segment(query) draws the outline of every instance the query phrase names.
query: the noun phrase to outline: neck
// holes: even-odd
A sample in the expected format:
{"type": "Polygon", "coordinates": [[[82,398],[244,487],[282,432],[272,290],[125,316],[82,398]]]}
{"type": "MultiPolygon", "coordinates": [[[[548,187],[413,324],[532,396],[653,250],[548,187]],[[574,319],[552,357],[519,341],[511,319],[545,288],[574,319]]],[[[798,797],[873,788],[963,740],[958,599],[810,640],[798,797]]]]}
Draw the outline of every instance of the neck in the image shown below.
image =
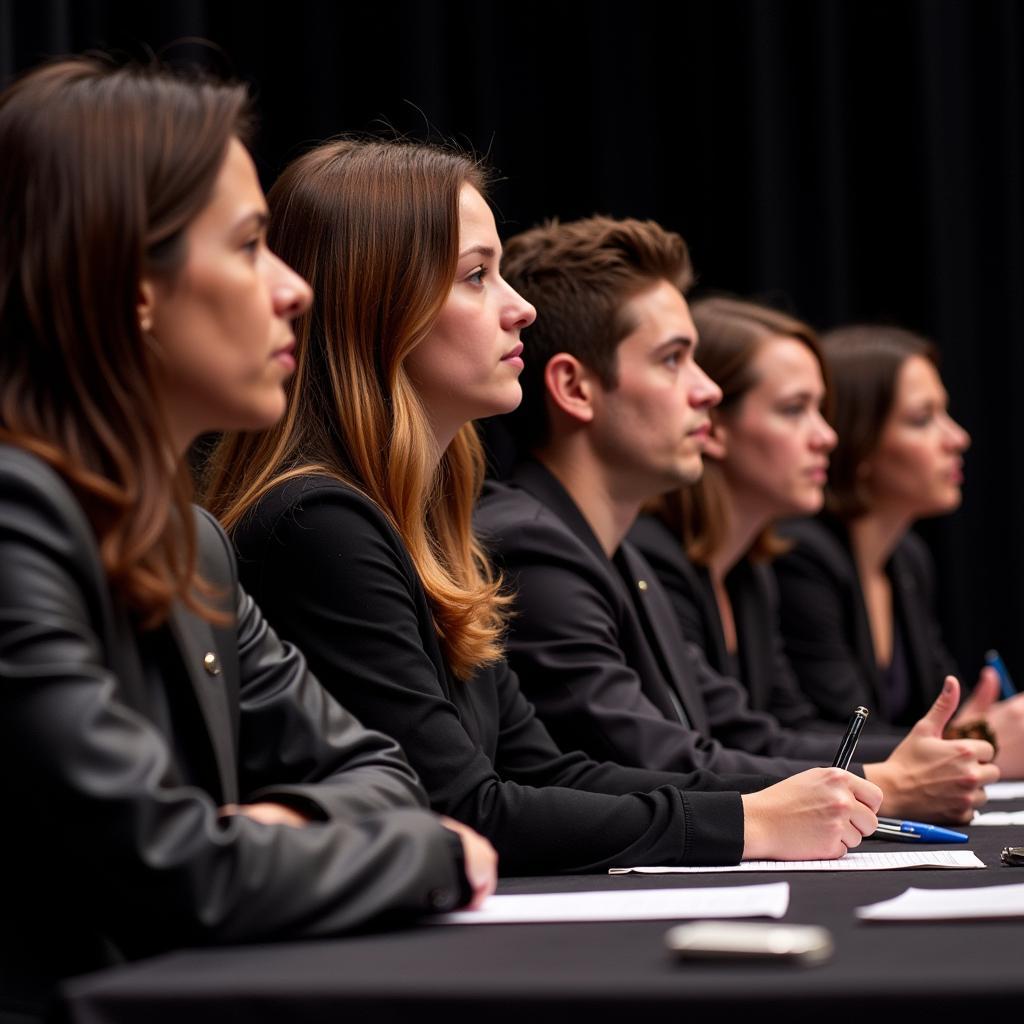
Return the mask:
{"type": "Polygon", "coordinates": [[[900,513],[884,511],[873,511],[850,522],[848,527],[853,553],[861,575],[881,573],[896,547],[910,528],[912,520],[900,513]]]}
{"type": "Polygon", "coordinates": [[[596,456],[580,435],[549,444],[534,455],[554,475],[569,494],[592,530],[606,555],[611,558],[634,523],[646,497],[628,493],[628,489],[618,485],[614,475],[596,456]]]}
{"type": "Polygon", "coordinates": [[[730,491],[726,499],[726,520],[727,530],[725,540],[711,557],[708,567],[713,579],[721,583],[732,569],[747,553],[757,537],[773,521],[764,511],[752,507],[730,491]]]}

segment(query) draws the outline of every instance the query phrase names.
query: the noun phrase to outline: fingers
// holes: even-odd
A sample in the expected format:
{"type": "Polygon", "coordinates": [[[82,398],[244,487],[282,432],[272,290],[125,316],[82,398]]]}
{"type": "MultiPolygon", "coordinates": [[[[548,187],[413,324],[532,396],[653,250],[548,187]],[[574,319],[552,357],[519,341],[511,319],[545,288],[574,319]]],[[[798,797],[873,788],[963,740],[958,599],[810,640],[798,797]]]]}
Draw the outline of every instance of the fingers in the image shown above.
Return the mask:
{"type": "Polygon", "coordinates": [[[850,791],[859,803],[869,809],[873,816],[880,808],[884,795],[882,789],[873,783],[850,773],[848,781],[850,791]]]}
{"type": "Polygon", "coordinates": [[[959,702],[960,688],[957,678],[951,675],[945,677],[942,690],[931,707],[926,713],[916,724],[913,729],[914,733],[937,737],[941,737],[943,731],[956,709],[959,702]]]}

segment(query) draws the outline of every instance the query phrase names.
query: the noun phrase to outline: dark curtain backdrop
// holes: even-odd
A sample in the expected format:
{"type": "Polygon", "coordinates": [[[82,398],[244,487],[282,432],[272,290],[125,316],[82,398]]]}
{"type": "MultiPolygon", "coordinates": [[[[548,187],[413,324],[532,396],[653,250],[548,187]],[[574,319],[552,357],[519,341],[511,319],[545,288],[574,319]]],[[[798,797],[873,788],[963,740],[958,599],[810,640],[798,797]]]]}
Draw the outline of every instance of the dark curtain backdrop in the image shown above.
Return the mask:
{"type": "MultiPolygon", "coordinates": [[[[240,0],[0,0],[0,76],[4,81],[48,55],[101,46],[139,55],[193,35],[212,41],[223,52],[213,60],[253,84],[263,122],[256,153],[265,182],[308,144],[340,131],[380,129],[453,140],[487,154],[504,176],[494,194],[506,234],[552,215],[568,218],[599,212],[655,218],[688,239],[702,285],[774,301],[824,328],[852,319],[887,318],[933,336],[940,346],[954,411],[974,436],[962,511],[921,528],[941,561],[941,611],[951,646],[972,681],[985,647],[998,646],[1024,684],[1024,561],[1017,535],[1024,513],[1021,454],[1024,426],[1017,391],[1024,382],[1024,201],[1021,194],[1024,157],[1024,6],[1011,0],[695,0],[691,2],[391,0],[387,3],[295,0],[266,5],[240,0]]],[[[180,44],[169,56],[188,56],[180,44]]]]}

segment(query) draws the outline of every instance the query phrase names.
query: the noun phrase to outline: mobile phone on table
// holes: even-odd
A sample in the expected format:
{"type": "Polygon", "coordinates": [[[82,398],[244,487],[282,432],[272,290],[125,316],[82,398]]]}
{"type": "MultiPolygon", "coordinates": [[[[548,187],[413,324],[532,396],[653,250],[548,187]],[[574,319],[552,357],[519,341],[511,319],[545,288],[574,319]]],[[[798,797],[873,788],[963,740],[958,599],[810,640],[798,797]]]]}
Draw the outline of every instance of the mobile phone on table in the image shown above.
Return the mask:
{"type": "Polygon", "coordinates": [[[821,963],[831,958],[834,947],[830,932],[821,926],[747,921],[701,921],[674,927],[665,934],[666,945],[677,956],[684,959],[784,961],[805,965],[821,963]]]}

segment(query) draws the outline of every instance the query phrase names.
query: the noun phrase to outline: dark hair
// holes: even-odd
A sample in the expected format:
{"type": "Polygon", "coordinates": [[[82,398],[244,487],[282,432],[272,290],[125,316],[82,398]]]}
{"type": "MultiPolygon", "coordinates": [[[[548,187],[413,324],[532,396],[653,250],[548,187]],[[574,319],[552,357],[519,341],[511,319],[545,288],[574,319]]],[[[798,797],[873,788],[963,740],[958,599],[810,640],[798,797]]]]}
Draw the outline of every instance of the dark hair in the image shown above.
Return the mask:
{"type": "Polygon", "coordinates": [[[442,647],[455,675],[467,680],[480,665],[500,658],[505,600],[471,529],[471,515],[483,478],[483,454],[473,424],[464,425],[435,466],[428,418],[405,367],[406,358],[429,334],[456,280],[459,238],[459,196],[464,183],[485,192],[486,173],[474,160],[453,150],[412,143],[344,139],[322,145],[293,162],[270,191],[272,248],[313,285],[316,298],[310,311],[295,321],[297,369],[287,385],[288,407],[281,421],[263,434],[227,434],[211,459],[206,488],[207,504],[230,530],[270,488],[291,477],[316,472],[334,476],[359,488],[378,505],[402,537],[430,599],[442,647]]]}
{"type": "Polygon", "coordinates": [[[597,374],[604,387],[611,390],[617,383],[617,346],[635,327],[625,310],[626,302],[663,279],[685,292],[694,279],[684,239],[652,222],[597,216],[569,223],[550,222],[514,236],[505,243],[501,272],[509,284],[538,309],[536,322],[525,331],[526,365],[520,378],[524,402],[507,418],[522,454],[547,442],[550,428],[545,399],[544,371],[549,360],[559,352],[568,352],[597,374]]]}
{"type": "Polygon", "coordinates": [[[113,589],[146,627],[161,622],[175,599],[216,618],[197,595],[196,546],[187,466],[171,471],[173,449],[161,395],[156,356],[143,337],[137,312],[140,284],[146,274],[173,276],[185,260],[184,230],[208,202],[231,138],[245,133],[248,100],[242,87],[186,78],[155,68],[115,67],[97,58],[69,58],[33,70],[0,95],[0,224],[0,440],[32,451],[56,468],[77,496],[97,536],[102,561],[113,589]]]}
{"type": "MultiPolygon", "coordinates": [[[[693,302],[691,310],[698,333],[697,362],[722,390],[722,401],[711,412],[712,419],[728,416],[758,381],[752,364],[763,343],[769,338],[778,336],[797,339],[809,348],[821,368],[827,391],[828,378],[818,336],[809,325],[785,313],[764,305],[732,297],[714,296],[693,302]]],[[[697,483],[669,493],[652,502],[648,510],[657,515],[681,540],[689,557],[696,562],[707,565],[727,536],[729,511],[726,484],[715,459],[705,459],[703,476],[697,483]]],[[[771,559],[788,547],[769,525],[757,536],[748,553],[755,560],[771,559]]]]}
{"type": "Polygon", "coordinates": [[[858,468],[875,450],[894,403],[900,369],[909,357],[919,356],[938,366],[938,353],[931,341],[903,328],[881,325],[854,325],[830,330],[822,339],[825,360],[830,372],[833,389],[832,424],[838,434],[838,444],[831,457],[826,502],[826,509],[847,522],[870,510],[858,481],[858,468]]]}

